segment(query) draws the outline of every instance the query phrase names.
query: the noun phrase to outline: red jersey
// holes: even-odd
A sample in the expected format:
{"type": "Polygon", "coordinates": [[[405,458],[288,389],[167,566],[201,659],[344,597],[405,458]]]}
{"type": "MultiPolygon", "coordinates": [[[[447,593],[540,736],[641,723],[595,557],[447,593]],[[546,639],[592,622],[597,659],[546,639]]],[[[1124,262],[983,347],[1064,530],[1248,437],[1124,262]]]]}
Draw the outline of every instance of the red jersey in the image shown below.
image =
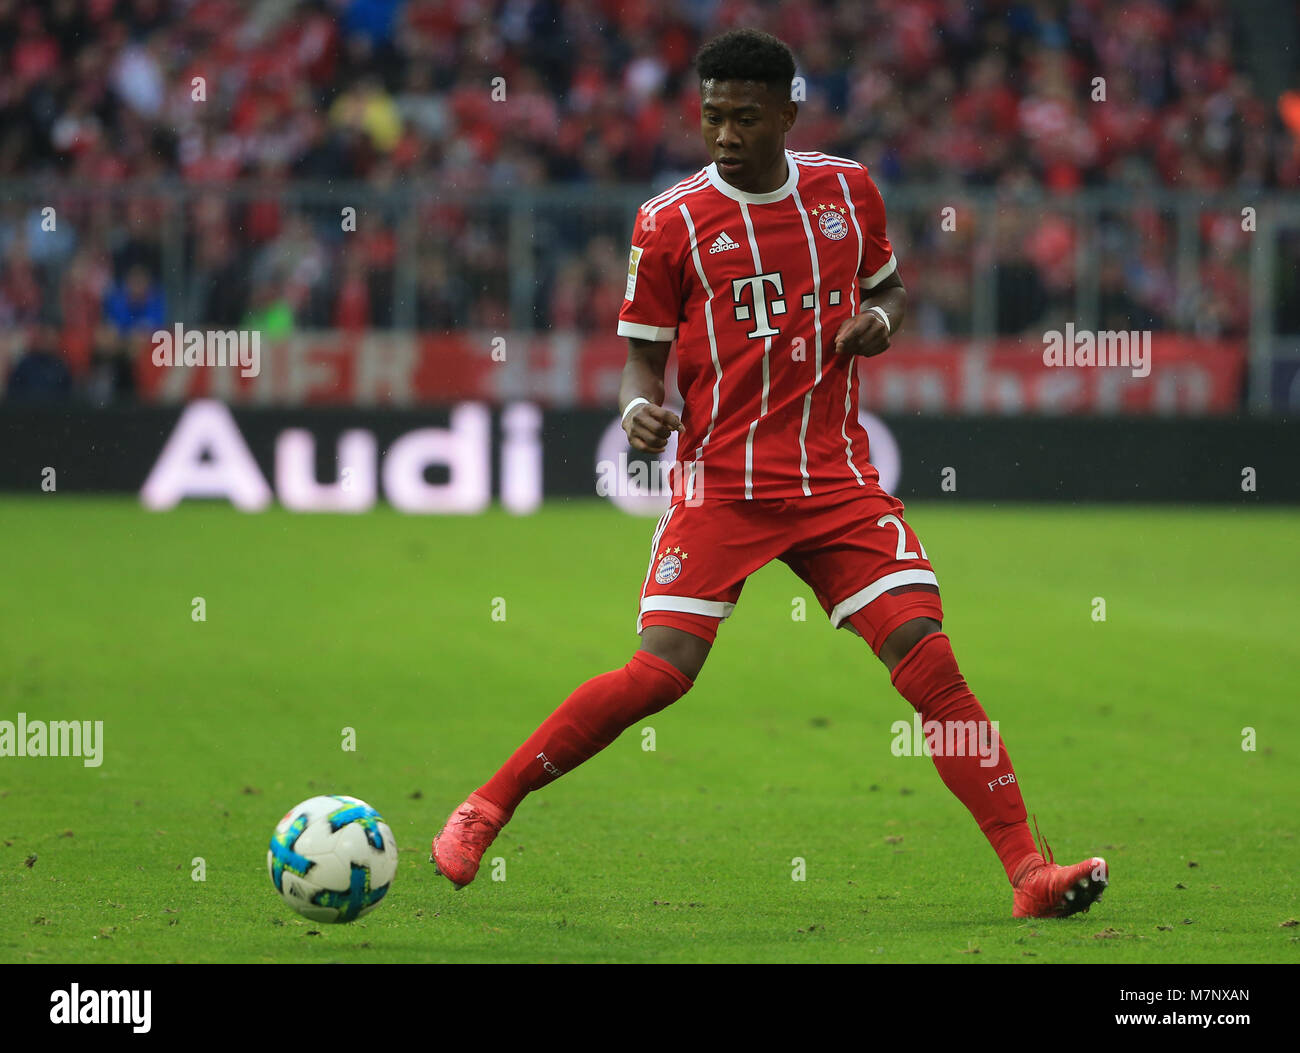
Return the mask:
{"type": "Polygon", "coordinates": [[[685,479],[674,500],[791,498],[878,484],[877,473],[868,460],[868,436],[858,421],[858,383],[854,356],[834,353],[834,336],[843,322],[859,312],[859,285],[869,291],[896,270],[882,198],[864,166],[845,158],[786,150],[789,177],[780,189],[767,194],[750,194],[729,185],[711,165],[643,204],[637,214],[618,335],[676,343],[679,388],[684,401],[677,467],[685,479]]]}

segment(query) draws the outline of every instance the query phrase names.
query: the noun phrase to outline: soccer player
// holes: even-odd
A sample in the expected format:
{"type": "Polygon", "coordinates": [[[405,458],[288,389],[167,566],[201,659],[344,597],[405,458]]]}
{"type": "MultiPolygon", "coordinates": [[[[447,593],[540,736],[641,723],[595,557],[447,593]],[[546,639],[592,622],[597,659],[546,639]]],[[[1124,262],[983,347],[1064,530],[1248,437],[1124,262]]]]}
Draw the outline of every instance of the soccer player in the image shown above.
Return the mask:
{"type": "Polygon", "coordinates": [[[882,197],[864,166],[853,160],[784,148],[799,107],[790,99],[795,63],[785,44],[766,33],[737,29],[709,42],[698,55],[703,139],[714,163],[644,203],[637,216],[618,332],[630,340],[619,400],[630,446],[645,453],[661,453],[674,432],[679,433],[673,501],[654,531],[637,626],[642,644],[625,666],[584,682],[452,816],[433,842],[431,860],[459,889],[474,879],[483,854],[526,796],[590,759],[630,726],[670,705],[689,691],[749,575],[778,558],[810,585],[833,625],[858,634],[889,669],[894,687],[921,714],[939,776],[971,813],[996,853],[1013,888],[1013,917],[1052,917],[1087,910],[1108,884],[1107,864],[1095,856],[1068,868],[1044,859],[1036,847],[1010,758],[959,669],[946,633],[936,574],[899,501],[884,491],[868,458],[868,435],[858,420],[857,358],[884,353],[903,320],[907,299],[889,239],[882,197]],[[676,341],[682,418],[663,408],[665,364],[676,341]],[[981,730],[980,748],[952,748],[951,728],[981,730]]]}

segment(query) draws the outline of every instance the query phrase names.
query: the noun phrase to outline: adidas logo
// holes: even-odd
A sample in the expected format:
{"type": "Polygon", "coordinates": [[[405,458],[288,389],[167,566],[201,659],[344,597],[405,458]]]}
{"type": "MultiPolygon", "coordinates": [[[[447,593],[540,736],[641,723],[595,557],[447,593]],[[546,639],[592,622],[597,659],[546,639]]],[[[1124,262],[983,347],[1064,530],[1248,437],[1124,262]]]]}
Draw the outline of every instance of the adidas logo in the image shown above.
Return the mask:
{"type": "Polygon", "coordinates": [[[731,239],[724,230],[714,242],[709,251],[711,255],[731,249],[739,248],[739,245],[731,239]]]}

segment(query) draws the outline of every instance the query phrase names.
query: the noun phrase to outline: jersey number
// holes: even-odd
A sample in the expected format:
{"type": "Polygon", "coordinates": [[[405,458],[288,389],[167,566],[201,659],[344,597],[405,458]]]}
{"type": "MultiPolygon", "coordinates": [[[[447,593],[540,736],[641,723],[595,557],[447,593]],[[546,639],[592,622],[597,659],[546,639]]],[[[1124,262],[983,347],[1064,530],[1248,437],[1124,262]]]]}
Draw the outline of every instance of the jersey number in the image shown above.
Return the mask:
{"type": "Polygon", "coordinates": [[[877,525],[883,527],[887,525],[893,526],[897,530],[898,538],[896,552],[896,559],[900,560],[923,558],[928,560],[923,544],[918,540],[918,545],[921,549],[920,554],[906,549],[907,542],[903,523],[895,516],[891,514],[880,518],[877,525]]]}

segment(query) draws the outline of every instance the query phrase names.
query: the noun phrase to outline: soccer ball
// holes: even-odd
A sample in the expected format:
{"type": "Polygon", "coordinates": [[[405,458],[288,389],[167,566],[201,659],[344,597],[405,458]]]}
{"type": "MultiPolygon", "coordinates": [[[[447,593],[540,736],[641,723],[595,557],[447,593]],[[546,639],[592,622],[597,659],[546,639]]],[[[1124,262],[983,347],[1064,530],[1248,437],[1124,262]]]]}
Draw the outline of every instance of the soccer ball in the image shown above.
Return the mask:
{"type": "Polygon", "coordinates": [[[375,909],[388,891],[396,872],[398,854],[392,832],[378,812],[356,797],[329,795],[310,798],[286,813],[272,835],[267,856],[268,871],[275,888],[292,908],[316,922],[351,922],[375,909]]]}

